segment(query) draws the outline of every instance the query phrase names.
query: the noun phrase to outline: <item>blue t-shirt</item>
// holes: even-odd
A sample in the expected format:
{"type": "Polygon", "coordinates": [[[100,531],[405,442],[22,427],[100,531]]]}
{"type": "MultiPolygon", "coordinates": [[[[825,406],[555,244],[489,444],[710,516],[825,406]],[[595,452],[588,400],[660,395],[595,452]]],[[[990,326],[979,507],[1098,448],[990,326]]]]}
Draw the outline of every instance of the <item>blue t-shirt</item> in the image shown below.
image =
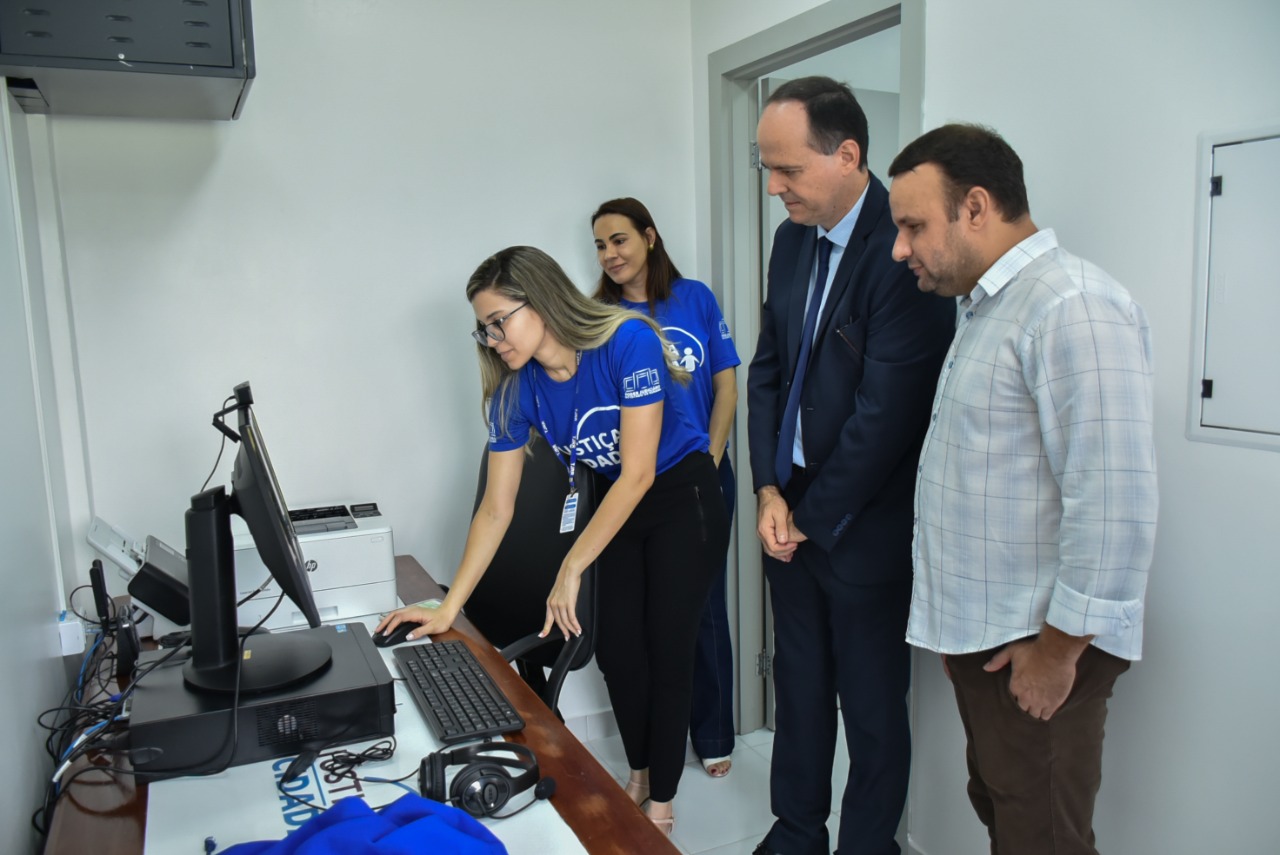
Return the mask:
{"type": "MultiPolygon", "coordinates": [[[[674,360],[691,371],[693,378],[687,387],[673,386],[673,395],[686,398],[689,415],[703,432],[709,431],[709,421],[714,398],[713,376],[722,370],[741,364],[726,322],[712,291],[701,281],[679,278],[673,283],[670,298],[656,303],[654,315],[675,351],[674,360]]],[[[619,305],[649,315],[649,303],[620,300],[619,305]]]]}
{"type": "Polygon", "coordinates": [[[699,429],[686,413],[678,397],[667,397],[667,386],[676,386],[667,369],[660,339],[644,321],[634,319],[624,322],[604,346],[583,352],[576,376],[560,383],[550,378],[538,361],[532,359],[518,372],[518,393],[503,436],[496,422],[496,401],[490,404],[490,450],[501,451],[524,447],[533,429],[543,434],[566,462],[569,458],[572,439],[577,434],[577,459],[614,481],[621,471],[621,453],[618,447],[622,407],[641,406],[665,400],[656,469],[661,474],[693,451],[706,451],[710,442],[705,429],[699,429]]]}

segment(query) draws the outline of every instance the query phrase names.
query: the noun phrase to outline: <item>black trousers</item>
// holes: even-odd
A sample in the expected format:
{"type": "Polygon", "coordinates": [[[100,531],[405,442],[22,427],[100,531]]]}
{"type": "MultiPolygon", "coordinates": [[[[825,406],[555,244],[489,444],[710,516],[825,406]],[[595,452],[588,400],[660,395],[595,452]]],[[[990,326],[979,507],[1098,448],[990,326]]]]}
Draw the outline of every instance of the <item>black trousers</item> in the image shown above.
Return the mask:
{"type": "MultiPolygon", "coordinates": [[[[694,678],[690,724],[690,742],[695,754],[702,760],[730,756],[736,743],[733,699],[734,661],[727,606],[727,552],[714,578],[700,621],[695,647],[694,678]]],[[[736,488],[736,480],[727,453],[719,466],[720,485],[728,519],[732,525],[736,488]]]]}
{"type": "MultiPolygon", "coordinates": [[[[844,720],[849,770],[840,799],[839,855],[895,855],[901,850],[893,839],[905,805],[910,765],[910,730],[906,699],[910,676],[910,653],[905,638],[911,591],[911,578],[882,584],[854,585],[836,573],[828,555],[811,542],[802,542],[789,564],[764,557],[774,617],[775,731],[770,780],[772,810],[777,819],[764,841],[769,850],[796,855],[827,855],[831,850],[826,823],[832,808],[832,770],[837,741],[837,714],[844,720]]],[[[797,505],[810,479],[798,472],[783,494],[791,507],[797,505]]],[[[909,554],[903,544],[904,562],[909,554]]]]}
{"type": "Polygon", "coordinates": [[[691,705],[695,640],[704,603],[727,548],[729,524],[713,459],[706,453],[693,453],[659,476],[601,556],[598,583],[597,659],[603,674],[631,769],[649,769],[651,798],[665,802],[674,798],[683,768],[691,705]]]}

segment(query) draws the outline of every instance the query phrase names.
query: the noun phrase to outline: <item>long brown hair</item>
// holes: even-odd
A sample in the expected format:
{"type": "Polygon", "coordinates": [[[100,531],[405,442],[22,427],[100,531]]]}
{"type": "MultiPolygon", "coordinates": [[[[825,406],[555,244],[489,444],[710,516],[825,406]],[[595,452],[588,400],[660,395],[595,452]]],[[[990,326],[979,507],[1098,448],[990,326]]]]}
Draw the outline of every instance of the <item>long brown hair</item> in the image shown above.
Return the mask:
{"type": "MultiPolygon", "coordinates": [[[[681,278],[681,274],[669,256],[650,213],[643,203],[632,197],[624,197],[603,202],[592,216],[591,223],[593,227],[600,217],[611,214],[624,216],[629,220],[643,239],[646,229],[652,229],[655,237],[647,259],[646,293],[650,314],[654,313],[657,302],[669,299],[674,281],[681,278]]],[[[602,271],[594,299],[616,305],[622,298],[622,287],[612,280],[607,273],[602,271]]]]}

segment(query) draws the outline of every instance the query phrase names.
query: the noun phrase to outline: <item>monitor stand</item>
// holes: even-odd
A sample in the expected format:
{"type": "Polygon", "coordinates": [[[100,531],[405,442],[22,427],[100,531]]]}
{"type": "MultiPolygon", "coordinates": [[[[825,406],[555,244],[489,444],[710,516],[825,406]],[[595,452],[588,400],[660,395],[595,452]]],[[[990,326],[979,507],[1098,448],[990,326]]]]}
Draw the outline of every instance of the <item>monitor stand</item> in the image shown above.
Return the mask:
{"type": "Polygon", "coordinates": [[[194,496],[186,516],[187,559],[191,612],[191,658],[182,671],[188,687],[206,692],[254,694],[292,686],[314,679],[328,668],[332,659],[331,646],[316,634],[298,631],[278,634],[254,634],[245,639],[242,657],[238,624],[233,541],[230,524],[232,500],[221,485],[194,496]]]}

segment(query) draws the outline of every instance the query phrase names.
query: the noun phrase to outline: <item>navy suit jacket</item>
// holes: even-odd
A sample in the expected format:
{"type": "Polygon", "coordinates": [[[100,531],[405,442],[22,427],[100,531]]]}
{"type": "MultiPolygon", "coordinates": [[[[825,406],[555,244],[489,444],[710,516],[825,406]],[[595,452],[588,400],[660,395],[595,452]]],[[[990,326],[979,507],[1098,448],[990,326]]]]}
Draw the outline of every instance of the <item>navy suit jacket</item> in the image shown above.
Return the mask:
{"type": "MultiPolygon", "coordinates": [[[[914,484],[919,454],[942,361],[954,334],[955,302],[919,292],[913,273],[890,256],[895,234],[884,185],[872,175],[863,206],[834,278],[817,330],[801,398],[801,422],[807,467],[818,467],[818,475],[792,508],[797,529],[828,554],[837,577],[851,584],[869,584],[910,579],[914,484]]],[[[780,423],[798,355],[808,287],[814,264],[818,229],[787,221],[778,226],[772,250],[758,344],[748,375],[748,439],[754,489],[776,484],[774,465],[780,423]]]]}

